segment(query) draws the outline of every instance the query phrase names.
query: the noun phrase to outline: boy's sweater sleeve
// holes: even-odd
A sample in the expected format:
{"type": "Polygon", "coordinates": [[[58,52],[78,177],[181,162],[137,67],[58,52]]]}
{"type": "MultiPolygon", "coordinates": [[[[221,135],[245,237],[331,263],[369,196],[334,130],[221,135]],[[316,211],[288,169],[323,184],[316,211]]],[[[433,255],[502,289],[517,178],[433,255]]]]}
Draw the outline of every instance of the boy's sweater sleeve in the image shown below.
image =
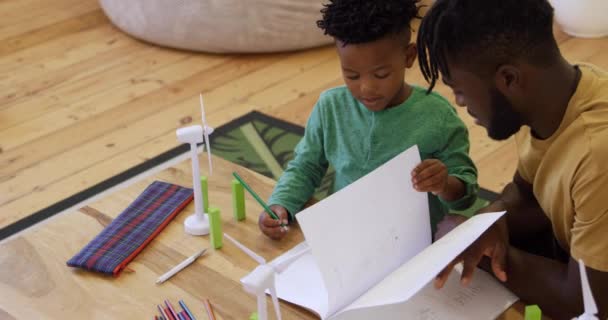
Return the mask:
{"type": "Polygon", "coordinates": [[[324,149],[323,120],[321,114],[320,101],[314,108],[308,120],[305,130],[305,134],[296,147],[294,153],[294,159],[290,161],[286,169],[280,178],[269,200],[269,205],[280,205],[287,209],[290,214],[290,218],[293,219],[295,215],[313,195],[316,189],[320,184],[328,168],[328,162],[325,155],[324,149]]]}
{"type": "Polygon", "coordinates": [[[477,170],[472,160],[469,156],[469,144],[468,131],[465,125],[459,117],[456,112],[451,109],[453,111],[445,114],[443,124],[441,128],[443,144],[440,153],[436,156],[440,160],[447,166],[449,175],[457,178],[464,183],[465,188],[465,192],[462,198],[454,201],[445,201],[439,199],[452,210],[465,210],[474,204],[477,198],[479,187],[477,180],[477,170]]]}

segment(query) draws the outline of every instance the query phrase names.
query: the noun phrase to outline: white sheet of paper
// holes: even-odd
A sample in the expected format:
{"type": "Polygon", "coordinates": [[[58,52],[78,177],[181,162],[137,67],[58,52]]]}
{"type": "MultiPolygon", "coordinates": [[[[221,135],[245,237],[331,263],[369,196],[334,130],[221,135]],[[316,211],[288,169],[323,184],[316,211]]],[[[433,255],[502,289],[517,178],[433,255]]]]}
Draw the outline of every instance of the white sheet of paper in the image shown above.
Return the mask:
{"type": "Polygon", "coordinates": [[[389,161],[382,166],[333,195],[296,215],[317,264],[326,287],[329,299],[328,306],[330,315],[348,305],[404,263],[431,244],[431,230],[427,194],[416,192],[411,184],[411,172],[420,161],[418,148],[414,146],[389,161]]]}
{"type": "Polygon", "coordinates": [[[435,289],[432,282],[427,285],[407,302],[407,307],[412,318],[421,319],[427,319],[432,317],[424,317],[425,314],[432,316],[436,319],[451,319],[458,320],[481,319],[495,319],[519,299],[484,270],[477,269],[474,277],[469,286],[465,287],[460,284],[461,265],[458,270],[454,270],[441,290],[435,289]]]}
{"type": "MultiPolygon", "coordinates": [[[[436,263],[444,266],[504,213],[501,212],[477,216],[457,228],[405,264],[416,265],[424,261],[425,265],[415,268],[399,268],[380,283],[353,303],[330,318],[334,320],[383,319],[418,319],[422,320],[449,319],[490,319],[495,318],[515,302],[518,298],[483,270],[477,270],[471,284],[467,287],[461,286],[459,280],[462,267],[458,265],[450,276],[444,287],[440,290],[433,288],[432,281],[436,269],[427,264],[436,263]],[[423,279],[429,279],[420,290],[415,289],[423,279]],[[403,281],[415,281],[413,285],[403,281]]],[[[316,313],[323,319],[328,318],[327,295],[319,269],[310,253],[293,262],[288,269],[277,277],[277,287],[279,298],[300,305],[316,313]]],[[[307,244],[303,242],[273,261],[281,261],[307,248],[307,244]]]]}
{"type": "Polygon", "coordinates": [[[402,303],[384,305],[345,312],[331,319],[335,320],[400,319],[425,320],[438,320],[447,319],[458,320],[481,319],[494,319],[515,302],[519,299],[483,270],[476,270],[474,278],[468,287],[464,287],[459,283],[461,268],[454,270],[441,290],[434,289],[432,281],[407,301],[402,303]]]}
{"type": "MultiPolygon", "coordinates": [[[[324,319],[328,316],[327,293],[319,270],[310,251],[293,262],[289,266],[284,272],[277,274],[275,280],[278,298],[299,305],[312,311],[324,319]]],[[[306,242],[302,242],[284,254],[276,258],[273,262],[288,258],[292,255],[300,251],[303,246],[307,246],[306,242]]]]}
{"type": "Polygon", "coordinates": [[[401,303],[409,299],[436,277],[437,274],[464,250],[506,212],[498,212],[496,213],[488,213],[474,216],[425,249],[389,275],[370,290],[340,312],[390,304],[401,303]]]}

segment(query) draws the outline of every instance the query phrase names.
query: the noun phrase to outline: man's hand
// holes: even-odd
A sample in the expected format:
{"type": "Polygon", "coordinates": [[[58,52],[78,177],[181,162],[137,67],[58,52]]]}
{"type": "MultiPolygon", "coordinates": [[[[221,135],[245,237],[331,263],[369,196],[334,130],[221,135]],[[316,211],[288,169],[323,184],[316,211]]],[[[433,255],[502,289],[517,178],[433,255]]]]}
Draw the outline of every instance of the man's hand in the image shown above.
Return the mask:
{"type": "Polygon", "coordinates": [[[448,214],[437,224],[437,228],[436,230],[434,239],[436,241],[440,239],[455,228],[467,220],[467,218],[461,215],[453,214],[448,214]]]}
{"type": "Polygon", "coordinates": [[[262,232],[267,236],[275,240],[279,240],[283,238],[286,234],[288,230],[288,227],[282,227],[281,224],[287,226],[288,222],[288,211],[283,207],[279,205],[273,205],[269,208],[280,218],[277,220],[273,219],[266,211],[261,212],[258,222],[259,227],[262,232]]]}
{"type": "Polygon", "coordinates": [[[508,245],[508,239],[505,239],[504,233],[501,229],[500,224],[504,223],[504,220],[500,220],[492,226],[474,242],[460,255],[454,260],[442,271],[438,275],[435,280],[435,288],[442,288],[455,265],[461,262],[463,263],[463,271],[461,277],[461,284],[468,285],[471,281],[474,271],[484,255],[491,259],[491,267],[494,274],[498,279],[504,282],[507,282],[506,267],[506,261],[508,245]]]}

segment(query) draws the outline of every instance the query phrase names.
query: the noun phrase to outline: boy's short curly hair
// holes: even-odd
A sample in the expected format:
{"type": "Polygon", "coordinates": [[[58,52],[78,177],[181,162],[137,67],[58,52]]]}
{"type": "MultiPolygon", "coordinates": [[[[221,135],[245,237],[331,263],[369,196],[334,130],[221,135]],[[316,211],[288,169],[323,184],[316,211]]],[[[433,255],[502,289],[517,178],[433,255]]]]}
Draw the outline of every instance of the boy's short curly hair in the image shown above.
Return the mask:
{"type": "Polygon", "coordinates": [[[330,0],[321,11],[322,15],[322,19],[317,22],[318,27],[324,30],[324,33],[331,36],[345,44],[359,44],[374,41],[390,34],[398,34],[410,28],[410,21],[415,18],[421,18],[418,14],[419,9],[418,2],[421,0],[330,0]]]}

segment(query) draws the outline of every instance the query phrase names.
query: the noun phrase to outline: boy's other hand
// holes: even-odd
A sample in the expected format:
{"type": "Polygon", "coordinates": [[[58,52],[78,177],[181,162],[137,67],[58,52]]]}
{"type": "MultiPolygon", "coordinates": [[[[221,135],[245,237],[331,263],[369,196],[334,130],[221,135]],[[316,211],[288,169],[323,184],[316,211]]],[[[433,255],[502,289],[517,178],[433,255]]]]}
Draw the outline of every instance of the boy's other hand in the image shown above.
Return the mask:
{"type": "Polygon", "coordinates": [[[267,236],[275,240],[279,240],[283,238],[286,234],[288,230],[287,223],[288,225],[288,211],[283,207],[279,205],[273,205],[269,208],[280,218],[277,220],[273,219],[266,211],[262,211],[259,217],[258,224],[261,231],[267,236]],[[285,227],[281,227],[281,224],[285,225],[285,227]]]}
{"type": "Polygon", "coordinates": [[[448,171],[446,165],[439,160],[435,159],[428,159],[423,161],[415,168],[411,171],[412,179],[412,183],[415,189],[420,192],[430,192],[436,195],[445,192],[448,187],[448,171]]]}

